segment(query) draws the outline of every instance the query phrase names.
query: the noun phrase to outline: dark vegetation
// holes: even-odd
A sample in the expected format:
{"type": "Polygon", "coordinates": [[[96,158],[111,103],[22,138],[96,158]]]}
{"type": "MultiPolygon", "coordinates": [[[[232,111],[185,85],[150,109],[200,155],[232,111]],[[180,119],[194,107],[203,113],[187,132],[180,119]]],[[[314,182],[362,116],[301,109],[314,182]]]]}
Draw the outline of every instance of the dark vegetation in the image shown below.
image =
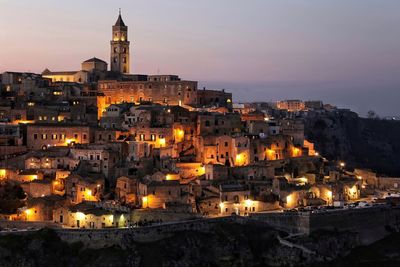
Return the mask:
{"type": "Polygon", "coordinates": [[[18,185],[8,182],[3,182],[1,183],[0,184],[0,214],[12,214],[16,213],[18,208],[20,208],[24,206],[24,200],[26,196],[22,188],[18,185]]]}
{"type": "Polygon", "coordinates": [[[381,266],[383,267],[400,266],[400,233],[395,233],[373,244],[368,246],[364,246],[356,248],[347,256],[341,259],[339,259],[328,265],[331,266],[355,266],[370,267],[381,266]]]}
{"type": "Polygon", "coordinates": [[[118,247],[112,247],[94,250],[92,249],[85,249],[81,243],[68,244],[61,241],[54,231],[48,229],[44,229],[35,233],[27,235],[8,235],[0,237],[0,266],[125,266],[126,261],[129,257],[128,252],[123,250],[118,247]],[[108,265],[111,263],[115,265],[108,265]]]}

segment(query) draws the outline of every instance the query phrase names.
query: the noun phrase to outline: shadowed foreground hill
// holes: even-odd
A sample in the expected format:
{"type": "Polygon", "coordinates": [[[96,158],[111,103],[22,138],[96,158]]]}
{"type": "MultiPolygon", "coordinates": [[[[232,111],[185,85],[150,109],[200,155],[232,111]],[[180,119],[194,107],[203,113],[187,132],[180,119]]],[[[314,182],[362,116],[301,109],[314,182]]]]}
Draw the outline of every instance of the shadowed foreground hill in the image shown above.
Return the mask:
{"type": "Polygon", "coordinates": [[[342,111],[337,113],[332,113],[321,115],[315,117],[309,116],[306,120],[306,137],[316,144],[316,149],[325,157],[331,160],[344,160],[348,167],[359,167],[371,169],[376,172],[392,176],[400,176],[400,143],[400,121],[395,121],[372,119],[366,119],[358,117],[356,113],[346,111],[342,111]]]}
{"type": "Polygon", "coordinates": [[[383,266],[387,267],[394,266],[400,266],[400,233],[395,233],[371,245],[356,248],[347,256],[341,259],[332,262],[329,266],[361,266],[366,267],[383,266]]]}
{"type": "Polygon", "coordinates": [[[278,244],[277,232],[267,227],[259,225],[253,225],[249,227],[237,224],[224,224],[213,227],[212,232],[187,231],[171,234],[171,236],[158,241],[142,243],[132,242],[127,242],[127,247],[123,249],[117,246],[100,249],[94,249],[84,248],[81,243],[69,244],[61,241],[54,231],[45,229],[29,235],[9,235],[0,237],[0,266],[195,266],[228,266],[232,264],[244,265],[246,261],[249,265],[256,265],[264,260],[258,257],[278,244]]]}
{"type": "MultiPolygon", "coordinates": [[[[280,244],[277,231],[270,228],[264,224],[256,223],[239,224],[235,223],[222,223],[212,225],[209,231],[204,232],[194,231],[175,232],[165,236],[161,239],[147,242],[137,242],[126,240],[124,248],[114,246],[98,249],[85,248],[82,243],[69,244],[61,241],[55,232],[47,229],[25,235],[14,235],[0,236],[0,266],[130,266],[283,266],[309,266],[313,264],[323,264],[326,260],[330,260],[347,255],[357,244],[357,234],[345,232],[320,232],[308,237],[291,238],[291,242],[304,245],[315,252],[315,254],[309,254],[298,248],[280,244]]],[[[283,232],[280,236],[286,236],[283,232]]]]}

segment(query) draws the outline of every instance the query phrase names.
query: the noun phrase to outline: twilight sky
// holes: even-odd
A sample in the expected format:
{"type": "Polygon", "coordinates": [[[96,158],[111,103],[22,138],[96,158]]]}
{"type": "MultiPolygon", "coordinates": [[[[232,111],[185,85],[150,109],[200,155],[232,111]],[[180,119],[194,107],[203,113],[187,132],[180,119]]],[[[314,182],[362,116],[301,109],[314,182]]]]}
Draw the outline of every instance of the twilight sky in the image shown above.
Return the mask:
{"type": "Polygon", "coordinates": [[[52,0],[0,0],[0,73],[7,70],[40,72],[47,67],[51,70],[78,70],[82,61],[94,56],[109,62],[109,42],[111,38],[111,26],[115,23],[120,6],[124,21],[129,27],[129,38],[131,42],[132,73],[162,73],[177,74],[186,79],[199,80],[201,85],[210,88],[224,88],[234,93],[234,101],[263,100],[275,100],[284,98],[319,99],[353,109],[363,115],[371,108],[382,115],[400,115],[400,108],[397,102],[400,98],[400,0],[258,0],[205,0],[199,1],[177,0],[114,1],[110,0],[52,0]]]}

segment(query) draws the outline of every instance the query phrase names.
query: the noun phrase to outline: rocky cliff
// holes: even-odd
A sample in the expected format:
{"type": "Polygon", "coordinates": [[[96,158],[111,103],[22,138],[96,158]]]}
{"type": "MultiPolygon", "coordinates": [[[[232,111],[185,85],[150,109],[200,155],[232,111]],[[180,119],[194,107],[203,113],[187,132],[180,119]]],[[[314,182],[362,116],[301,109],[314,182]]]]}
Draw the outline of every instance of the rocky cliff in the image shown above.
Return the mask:
{"type": "Polygon", "coordinates": [[[372,169],[378,173],[393,176],[400,176],[400,145],[400,122],[385,120],[360,118],[357,114],[349,111],[339,111],[322,114],[309,114],[305,120],[305,131],[306,137],[316,145],[316,149],[326,158],[332,160],[341,160],[345,161],[348,167],[359,167],[372,169]]]}
{"type": "Polygon", "coordinates": [[[61,241],[53,230],[43,230],[36,233],[23,235],[9,235],[0,237],[0,266],[308,266],[312,264],[323,263],[340,256],[347,255],[353,247],[357,245],[357,234],[324,232],[318,233],[310,237],[297,239],[291,237],[290,242],[302,244],[316,253],[310,254],[301,249],[281,244],[277,235],[285,236],[261,223],[238,224],[234,223],[214,224],[210,231],[203,232],[197,231],[187,231],[177,232],[160,240],[145,242],[128,242],[124,248],[113,246],[97,249],[92,249],[85,247],[80,243],[69,244],[61,241]]]}

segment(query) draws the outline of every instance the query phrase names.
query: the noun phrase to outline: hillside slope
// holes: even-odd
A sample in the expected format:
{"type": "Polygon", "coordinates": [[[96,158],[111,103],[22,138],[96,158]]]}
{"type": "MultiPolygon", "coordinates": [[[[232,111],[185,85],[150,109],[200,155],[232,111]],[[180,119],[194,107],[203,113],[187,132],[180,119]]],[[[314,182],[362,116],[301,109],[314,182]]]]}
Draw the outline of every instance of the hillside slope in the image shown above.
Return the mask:
{"type": "Polygon", "coordinates": [[[331,113],[315,116],[308,116],[305,122],[305,134],[310,141],[314,142],[318,151],[325,157],[331,160],[341,160],[345,161],[348,167],[361,167],[371,169],[379,173],[394,176],[400,176],[400,122],[394,121],[359,118],[355,112],[344,111],[343,112],[331,113]]]}

